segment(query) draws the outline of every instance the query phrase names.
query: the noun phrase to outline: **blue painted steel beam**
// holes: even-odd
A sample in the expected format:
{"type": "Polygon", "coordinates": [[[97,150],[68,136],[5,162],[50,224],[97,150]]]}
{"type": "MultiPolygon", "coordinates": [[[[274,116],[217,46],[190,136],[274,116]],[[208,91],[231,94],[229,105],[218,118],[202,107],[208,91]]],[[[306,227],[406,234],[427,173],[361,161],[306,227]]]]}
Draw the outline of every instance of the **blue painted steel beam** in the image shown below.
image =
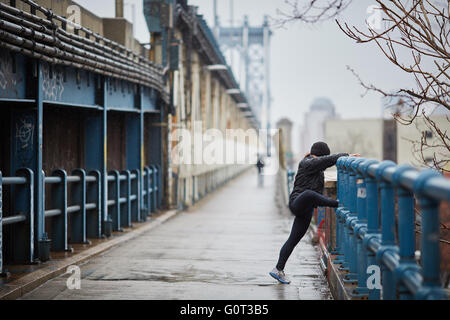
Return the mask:
{"type": "Polygon", "coordinates": [[[134,218],[139,221],[145,221],[147,216],[145,210],[144,197],[141,191],[144,187],[144,183],[145,151],[145,144],[144,133],[145,129],[144,106],[144,87],[139,85],[138,90],[138,105],[140,110],[139,117],[139,137],[138,146],[139,150],[138,171],[138,180],[139,194],[138,211],[137,216],[134,218]]]}
{"type": "Polygon", "coordinates": [[[44,193],[43,160],[43,127],[44,123],[43,114],[43,89],[42,66],[39,61],[34,61],[35,75],[36,124],[36,145],[34,158],[35,160],[35,164],[33,168],[36,179],[35,188],[35,196],[36,222],[38,249],[38,255],[40,260],[47,260],[48,242],[48,237],[45,231],[45,210],[44,193]]]}
{"type": "Polygon", "coordinates": [[[103,149],[102,153],[103,159],[101,167],[102,181],[102,213],[103,217],[102,230],[103,234],[107,237],[111,236],[112,232],[114,229],[113,224],[113,220],[109,212],[109,208],[107,204],[109,191],[108,190],[108,179],[107,156],[108,145],[107,132],[107,114],[108,102],[107,89],[108,83],[106,78],[102,78],[102,87],[101,91],[103,111],[102,120],[102,145],[103,149]]]}

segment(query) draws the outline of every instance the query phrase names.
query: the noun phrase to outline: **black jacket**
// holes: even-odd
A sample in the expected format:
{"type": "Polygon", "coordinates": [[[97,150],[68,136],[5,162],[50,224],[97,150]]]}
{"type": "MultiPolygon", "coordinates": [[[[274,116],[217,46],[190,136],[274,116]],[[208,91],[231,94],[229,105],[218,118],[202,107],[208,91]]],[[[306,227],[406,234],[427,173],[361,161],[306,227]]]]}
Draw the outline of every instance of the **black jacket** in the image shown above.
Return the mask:
{"type": "Polygon", "coordinates": [[[332,166],[334,166],[339,158],[345,156],[349,155],[346,153],[341,153],[337,154],[318,157],[316,158],[309,156],[303,159],[299,164],[297,173],[295,177],[294,186],[289,199],[290,204],[296,197],[296,196],[306,190],[311,190],[322,194],[324,186],[324,170],[332,166]]]}

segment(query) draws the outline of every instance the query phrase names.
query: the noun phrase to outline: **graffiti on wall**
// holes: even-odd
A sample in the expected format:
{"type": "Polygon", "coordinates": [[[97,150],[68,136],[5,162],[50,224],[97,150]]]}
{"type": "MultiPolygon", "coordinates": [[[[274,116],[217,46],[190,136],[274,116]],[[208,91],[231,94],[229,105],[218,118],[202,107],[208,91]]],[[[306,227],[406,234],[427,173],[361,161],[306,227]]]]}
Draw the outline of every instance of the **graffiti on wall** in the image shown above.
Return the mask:
{"type": "Polygon", "coordinates": [[[42,82],[42,88],[45,100],[60,101],[64,90],[64,79],[63,72],[58,68],[52,67],[47,64],[42,64],[41,72],[42,82]]]}
{"type": "Polygon", "coordinates": [[[15,68],[14,66],[15,62],[12,55],[6,51],[0,50],[0,96],[11,96],[18,97],[19,93],[17,89],[17,85],[22,82],[22,78],[15,72],[15,68]]]}
{"type": "Polygon", "coordinates": [[[32,161],[34,154],[33,152],[35,143],[34,134],[35,136],[35,121],[33,115],[23,114],[17,117],[15,121],[15,157],[17,160],[17,166],[25,166],[29,167],[32,161]]]}

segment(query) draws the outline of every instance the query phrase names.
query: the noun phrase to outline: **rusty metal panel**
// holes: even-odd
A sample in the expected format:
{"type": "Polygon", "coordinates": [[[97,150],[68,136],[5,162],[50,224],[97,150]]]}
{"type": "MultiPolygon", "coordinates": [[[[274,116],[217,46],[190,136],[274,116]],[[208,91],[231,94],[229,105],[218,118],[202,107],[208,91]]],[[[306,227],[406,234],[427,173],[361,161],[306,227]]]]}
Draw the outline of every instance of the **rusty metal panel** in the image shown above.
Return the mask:
{"type": "MultiPolygon", "coordinates": [[[[79,110],[55,107],[44,107],[44,114],[43,137],[43,169],[46,176],[52,176],[55,169],[63,169],[70,175],[73,170],[77,168],[84,168],[84,123],[85,113],[79,110]]],[[[52,186],[46,186],[45,191],[45,209],[53,209],[52,190],[52,186]]],[[[45,218],[46,232],[52,235],[52,227],[51,218],[45,218]]],[[[70,191],[68,195],[70,198],[70,191]]]]}
{"type": "Polygon", "coordinates": [[[113,170],[123,170],[126,166],[126,148],[125,144],[126,138],[126,125],[125,120],[126,118],[124,114],[119,112],[108,112],[107,131],[108,140],[107,145],[107,167],[108,171],[113,170]]]}
{"type": "Polygon", "coordinates": [[[46,175],[50,175],[55,169],[63,169],[69,172],[77,168],[84,168],[84,138],[83,113],[77,110],[70,109],[70,110],[52,107],[46,107],[44,111],[43,163],[43,168],[46,175]]]}

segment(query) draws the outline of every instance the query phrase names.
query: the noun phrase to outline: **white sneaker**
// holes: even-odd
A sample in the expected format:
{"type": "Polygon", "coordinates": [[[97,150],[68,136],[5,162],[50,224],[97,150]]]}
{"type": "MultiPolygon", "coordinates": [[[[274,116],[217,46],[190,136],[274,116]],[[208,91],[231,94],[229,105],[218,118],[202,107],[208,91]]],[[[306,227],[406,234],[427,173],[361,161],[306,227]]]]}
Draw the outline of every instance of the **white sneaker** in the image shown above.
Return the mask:
{"type": "Polygon", "coordinates": [[[284,272],[282,269],[281,271],[276,268],[275,268],[268,274],[270,275],[281,283],[285,284],[289,284],[290,282],[286,277],[284,272]]]}

